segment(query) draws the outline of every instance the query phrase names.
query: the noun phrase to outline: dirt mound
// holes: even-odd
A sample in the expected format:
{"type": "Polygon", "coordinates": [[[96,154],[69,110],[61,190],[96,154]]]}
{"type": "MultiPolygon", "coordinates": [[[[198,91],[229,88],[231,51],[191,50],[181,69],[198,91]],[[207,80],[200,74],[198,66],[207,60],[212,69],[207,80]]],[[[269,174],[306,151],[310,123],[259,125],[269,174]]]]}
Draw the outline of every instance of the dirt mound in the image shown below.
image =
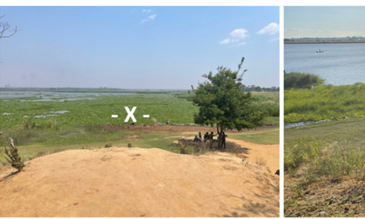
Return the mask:
{"type": "Polygon", "coordinates": [[[170,216],[189,217],[193,216],[206,217],[239,216],[256,217],[279,216],[279,177],[273,174],[264,166],[248,162],[227,153],[212,153],[198,156],[174,154],[160,149],[118,148],[91,150],[72,150],[57,153],[38,158],[28,162],[23,172],[6,177],[14,170],[6,169],[1,173],[0,216],[5,217],[34,217],[38,216],[45,217],[138,217],[142,216],[151,217],[163,217],[170,216]]]}

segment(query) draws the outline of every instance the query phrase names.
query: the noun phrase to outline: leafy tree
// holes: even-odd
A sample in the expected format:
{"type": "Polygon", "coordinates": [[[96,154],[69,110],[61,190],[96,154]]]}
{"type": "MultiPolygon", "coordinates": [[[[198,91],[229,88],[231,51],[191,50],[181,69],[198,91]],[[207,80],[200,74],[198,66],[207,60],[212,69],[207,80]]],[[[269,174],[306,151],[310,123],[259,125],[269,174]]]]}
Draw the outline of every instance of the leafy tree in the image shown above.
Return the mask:
{"type": "Polygon", "coordinates": [[[262,90],[263,89],[259,86],[256,86],[255,89],[256,92],[261,92],[262,90]]]}
{"type": "Polygon", "coordinates": [[[196,89],[192,86],[195,95],[192,99],[193,103],[199,107],[199,113],[193,116],[195,123],[208,125],[212,126],[216,125],[219,136],[218,148],[221,148],[222,144],[222,132],[227,129],[236,129],[240,131],[245,128],[252,129],[262,124],[265,116],[265,113],[259,109],[252,97],[250,92],[245,92],[241,89],[243,85],[242,80],[243,74],[248,70],[244,70],[240,76],[239,72],[244,59],[243,57],[237,71],[233,71],[224,67],[218,67],[218,71],[215,75],[211,72],[202,76],[208,80],[203,83],[200,83],[196,89]]]}

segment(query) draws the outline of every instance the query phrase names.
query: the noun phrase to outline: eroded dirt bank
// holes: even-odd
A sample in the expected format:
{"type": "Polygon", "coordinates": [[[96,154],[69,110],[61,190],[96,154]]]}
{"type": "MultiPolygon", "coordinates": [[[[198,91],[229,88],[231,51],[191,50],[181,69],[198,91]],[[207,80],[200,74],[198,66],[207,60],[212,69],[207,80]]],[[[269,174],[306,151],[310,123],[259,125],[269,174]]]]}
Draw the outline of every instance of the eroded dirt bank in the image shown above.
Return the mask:
{"type": "Polygon", "coordinates": [[[0,216],[6,217],[15,216],[19,217],[23,216],[32,217],[38,216],[47,217],[162,217],[168,216],[174,217],[220,217],[225,216],[258,217],[279,216],[279,177],[273,174],[268,167],[245,161],[231,154],[218,152],[197,156],[176,154],[158,149],[123,148],[113,148],[90,150],[69,150],[41,157],[28,162],[23,172],[4,178],[15,170],[3,168],[1,175],[0,216]]]}

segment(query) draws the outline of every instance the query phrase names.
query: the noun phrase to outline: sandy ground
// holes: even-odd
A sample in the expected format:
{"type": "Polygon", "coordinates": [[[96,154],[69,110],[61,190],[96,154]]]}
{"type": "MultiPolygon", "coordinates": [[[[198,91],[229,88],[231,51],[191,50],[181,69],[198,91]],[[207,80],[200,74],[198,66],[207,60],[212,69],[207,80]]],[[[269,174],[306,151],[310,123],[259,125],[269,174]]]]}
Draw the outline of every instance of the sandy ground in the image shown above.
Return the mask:
{"type": "MultiPolygon", "coordinates": [[[[270,169],[273,174],[280,168],[280,145],[278,144],[270,145],[250,143],[242,140],[238,140],[230,138],[231,139],[227,139],[227,144],[226,149],[220,150],[223,152],[229,152],[234,151],[233,146],[238,146],[242,149],[238,151],[241,152],[241,157],[247,158],[249,162],[262,163],[270,169]]],[[[185,136],[184,139],[193,140],[195,138],[191,136],[185,136]]],[[[196,134],[193,132],[185,132],[184,134],[196,134]]],[[[218,146],[215,142],[212,146],[218,146]]],[[[178,141],[174,141],[174,143],[178,143],[178,141]]]]}
{"type": "MultiPolygon", "coordinates": [[[[229,153],[216,152],[198,156],[177,154],[158,149],[124,148],[116,148],[112,147],[107,149],[89,150],[69,150],[37,158],[27,163],[24,171],[8,176],[15,170],[9,167],[2,169],[0,175],[0,216],[5,217],[13,216],[18,217],[151,217],[165,217],[169,216],[188,217],[216,217],[229,216],[252,217],[279,217],[279,209],[279,177],[275,175],[267,167],[237,157],[229,153]]],[[[249,156],[254,157],[265,150],[253,145],[249,156]]],[[[268,149],[265,155],[268,165],[272,162],[266,154],[270,154],[272,149],[268,149]]],[[[244,147],[251,147],[248,143],[244,143],[244,147]]]]}
{"type": "Polygon", "coordinates": [[[241,147],[246,149],[247,153],[244,153],[244,156],[246,156],[250,162],[257,162],[265,164],[266,166],[270,168],[271,172],[274,173],[280,168],[280,145],[278,144],[272,145],[256,144],[248,142],[241,140],[230,139],[226,141],[229,142],[233,142],[241,146],[241,147]]]}

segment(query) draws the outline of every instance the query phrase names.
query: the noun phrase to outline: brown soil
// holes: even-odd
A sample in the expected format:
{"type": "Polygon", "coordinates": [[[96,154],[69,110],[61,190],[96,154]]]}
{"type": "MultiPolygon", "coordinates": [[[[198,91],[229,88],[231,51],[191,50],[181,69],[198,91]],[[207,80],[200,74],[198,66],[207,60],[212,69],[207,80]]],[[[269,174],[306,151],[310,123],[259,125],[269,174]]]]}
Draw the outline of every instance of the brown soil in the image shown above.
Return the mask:
{"type": "MultiPolygon", "coordinates": [[[[280,167],[280,144],[273,145],[257,144],[248,142],[241,140],[231,139],[227,139],[227,144],[226,149],[222,149],[221,152],[228,152],[233,153],[237,156],[246,159],[250,162],[258,163],[263,164],[270,169],[271,173],[275,173],[280,167]]],[[[193,141],[194,137],[190,136],[185,136],[184,139],[188,139],[193,141]]],[[[215,142],[212,146],[218,146],[215,142]]],[[[177,139],[174,143],[178,143],[177,139]]],[[[191,133],[186,133],[189,134],[191,133]]]]}
{"type": "Polygon", "coordinates": [[[9,168],[3,168],[1,173],[0,216],[5,217],[141,217],[198,217],[219,217],[226,216],[259,217],[279,216],[279,182],[279,177],[273,174],[264,166],[251,162],[245,161],[231,154],[218,152],[198,156],[174,154],[160,149],[118,148],[113,147],[108,149],[88,150],[69,150],[37,158],[27,163],[23,172],[10,175],[13,169],[9,168]]]}

